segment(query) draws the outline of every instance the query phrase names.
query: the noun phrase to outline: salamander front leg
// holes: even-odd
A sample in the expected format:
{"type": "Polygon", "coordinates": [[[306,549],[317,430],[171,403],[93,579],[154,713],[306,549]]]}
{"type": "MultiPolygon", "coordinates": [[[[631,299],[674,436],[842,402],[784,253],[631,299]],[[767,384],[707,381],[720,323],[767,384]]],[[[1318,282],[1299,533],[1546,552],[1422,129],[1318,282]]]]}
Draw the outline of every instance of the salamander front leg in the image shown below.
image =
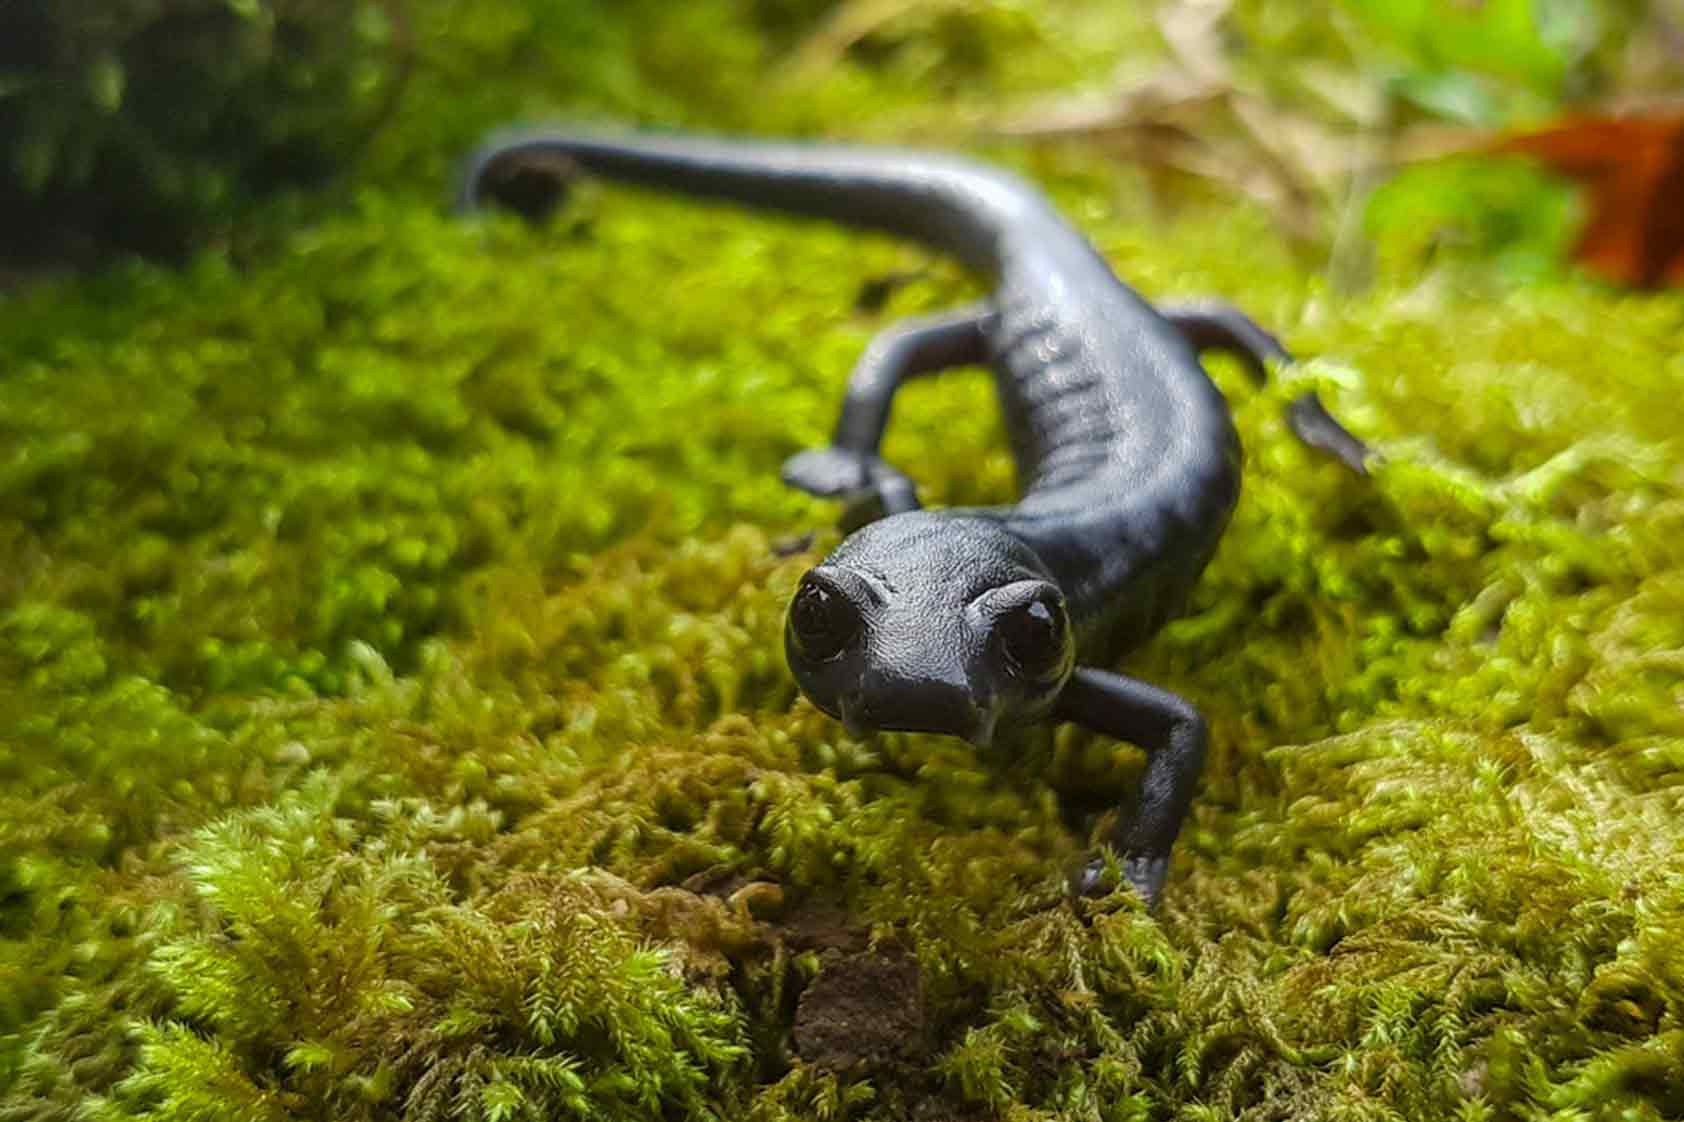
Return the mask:
{"type": "MultiPolygon", "coordinates": [[[[1149,906],[1156,906],[1167,874],[1171,848],[1189,809],[1206,754],[1207,734],[1203,719],[1189,702],[1177,695],[1132,678],[1092,668],[1077,668],[1064,688],[1054,715],[1056,719],[1071,721],[1100,734],[1126,740],[1148,751],[1148,760],[1133,815],[1120,822],[1107,841],[1121,859],[1125,878],[1149,906]]],[[[1073,890],[1084,897],[1104,894],[1102,856],[1089,859],[1074,879],[1073,890]]]]}
{"type": "MultiPolygon", "coordinates": [[[[1291,363],[1292,356],[1273,335],[1234,307],[1213,302],[1162,307],[1157,310],[1199,351],[1216,350],[1238,357],[1256,384],[1264,385],[1268,362],[1291,363]]],[[[1328,412],[1314,392],[1307,392],[1292,400],[1287,411],[1288,425],[1302,443],[1332,455],[1356,473],[1366,475],[1369,449],[1328,412]]]]}
{"type": "Polygon", "coordinates": [[[933,317],[908,321],[882,332],[863,353],[850,376],[842,411],[831,445],[802,452],[785,462],[781,476],[786,483],[818,497],[840,499],[848,503],[843,522],[850,529],[881,516],[919,508],[915,485],[905,475],[881,459],[877,452],[890,415],[894,392],[910,378],[957,366],[985,362],[988,356],[987,338],[995,313],[985,305],[933,317]]]}

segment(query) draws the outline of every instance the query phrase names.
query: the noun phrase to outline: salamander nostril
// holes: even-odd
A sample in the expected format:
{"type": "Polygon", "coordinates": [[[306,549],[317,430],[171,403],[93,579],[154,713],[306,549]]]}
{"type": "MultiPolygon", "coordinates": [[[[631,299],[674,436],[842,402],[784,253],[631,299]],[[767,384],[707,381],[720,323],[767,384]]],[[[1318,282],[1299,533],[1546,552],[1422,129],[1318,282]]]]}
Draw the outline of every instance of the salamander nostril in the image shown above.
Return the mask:
{"type": "Polygon", "coordinates": [[[858,691],[843,696],[839,701],[840,717],[848,736],[859,740],[882,727],[877,721],[867,697],[858,691]]]}

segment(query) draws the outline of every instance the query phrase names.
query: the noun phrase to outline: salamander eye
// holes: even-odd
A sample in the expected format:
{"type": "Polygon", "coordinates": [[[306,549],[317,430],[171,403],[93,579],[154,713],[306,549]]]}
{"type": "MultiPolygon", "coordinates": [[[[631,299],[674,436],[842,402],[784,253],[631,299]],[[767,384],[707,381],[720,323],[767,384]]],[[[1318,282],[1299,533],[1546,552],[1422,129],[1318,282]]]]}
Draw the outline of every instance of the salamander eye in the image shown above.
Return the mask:
{"type": "Polygon", "coordinates": [[[1057,676],[1064,668],[1070,656],[1065,612],[1062,604],[1050,596],[1038,596],[1001,612],[994,622],[994,636],[1008,669],[1014,676],[1031,681],[1043,681],[1057,676]]]}
{"type": "Polygon", "coordinates": [[[814,662],[824,662],[838,657],[861,631],[864,622],[855,607],[842,592],[821,578],[808,574],[803,580],[792,601],[788,616],[791,638],[802,656],[814,662]]]}

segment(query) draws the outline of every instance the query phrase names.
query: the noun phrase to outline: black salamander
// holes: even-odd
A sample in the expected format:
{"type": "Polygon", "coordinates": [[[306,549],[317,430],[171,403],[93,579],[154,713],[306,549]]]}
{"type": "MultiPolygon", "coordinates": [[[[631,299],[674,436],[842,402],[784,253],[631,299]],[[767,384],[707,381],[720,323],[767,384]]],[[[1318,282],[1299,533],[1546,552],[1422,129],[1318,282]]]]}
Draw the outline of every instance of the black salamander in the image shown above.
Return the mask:
{"type": "MultiPolygon", "coordinates": [[[[788,611],[785,640],[789,665],[804,695],[857,736],[876,729],[953,734],[985,746],[1001,726],[1068,720],[1143,748],[1149,756],[1136,804],[1108,838],[1128,883],[1150,904],[1157,901],[1206,756],[1207,728],[1192,703],[1171,692],[1106,669],[1180,610],[1227,525],[1240,489],[1240,449],[1226,402],[1198,362],[1200,349],[1231,351],[1260,381],[1268,361],[1290,361],[1278,342],[1237,310],[1217,305],[1155,308],[1117,279],[1103,259],[1029,184],[999,170],[960,158],[915,151],[685,137],[534,132],[494,139],[473,157],[458,202],[466,210],[489,198],[536,200],[531,172],[551,164],[612,179],[899,234],[953,255],[995,285],[984,304],[891,327],[870,345],[852,372],[832,443],[789,459],[784,480],[813,495],[845,501],[851,534],[801,581],[788,611]],[[1018,471],[1021,496],[1014,506],[921,510],[913,482],[877,455],[894,393],[907,379],[973,363],[993,369],[1018,471]]],[[[1307,395],[1290,410],[1295,432],[1361,472],[1365,450],[1307,395]]],[[[1083,895],[1105,892],[1101,855],[1079,869],[1072,887],[1083,895]]]]}

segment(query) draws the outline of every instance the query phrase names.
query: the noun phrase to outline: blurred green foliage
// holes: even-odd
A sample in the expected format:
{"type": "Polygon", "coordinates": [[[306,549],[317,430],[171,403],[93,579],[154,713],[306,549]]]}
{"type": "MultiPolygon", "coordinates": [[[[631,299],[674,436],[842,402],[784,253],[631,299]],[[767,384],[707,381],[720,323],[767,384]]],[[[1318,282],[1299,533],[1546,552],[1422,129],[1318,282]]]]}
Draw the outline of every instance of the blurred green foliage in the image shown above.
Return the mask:
{"type": "Polygon", "coordinates": [[[169,253],[220,229],[255,195],[284,185],[320,183],[349,159],[399,91],[403,68],[389,6],[373,0],[21,0],[0,7],[0,224],[0,247],[10,256],[34,252],[78,255],[94,248],[169,253]]]}
{"type": "Polygon", "coordinates": [[[1402,64],[1394,80],[1399,93],[1426,114],[1476,124],[1497,124],[1512,121],[1522,112],[1546,112],[1560,102],[1571,81],[1580,81],[1591,51],[1607,31],[1601,24],[1604,5],[1588,0],[1490,0],[1472,5],[1425,0],[1385,3],[1375,0],[1351,0],[1350,7],[1375,43],[1396,53],[1402,64]]]}
{"type": "Polygon", "coordinates": [[[1307,4],[1236,0],[1224,22],[1229,62],[1242,87],[1262,92],[1281,121],[1262,120],[1280,131],[1256,158],[1301,161],[1299,189],[1314,188],[1321,206],[1318,254],[1334,243],[1335,270],[1346,284],[1352,271],[1344,255],[1370,248],[1381,271],[1401,280],[1426,266],[1461,261],[1516,284],[1561,271],[1582,216],[1567,185],[1516,159],[1446,158],[1442,153],[1476,153],[1505,131],[1543,127],[1564,114],[1614,112],[1652,99],[1669,100],[1684,83],[1684,54],[1676,50],[1677,11],[1645,0],[1411,0],[1401,4],[1352,0],[1307,4]],[[1324,131],[1305,140],[1298,116],[1317,122],[1324,131]]]}
{"type": "Polygon", "coordinates": [[[1377,271],[1399,279],[1418,273],[1424,262],[1477,262],[1480,269],[1514,283],[1560,275],[1582,215],[1571,192],[1532,164],[1512,159],[1457,158],[1405,169],[1374,190],[1363,211],[1364,233],[1372,242],[1377,271]]]}
{"type": "Polygon", "coordinates": [[[1083,72],[1146,33],[1142,19],[1097,12],[1090,4],[1040,19],[1010,0],[908,5],[858,38],[845,66],[799,98],[766,98],[762,92],[782,56],[839,6],[835,0],[723,0],[680,6],[653,0],[487,0],[469,6],[450,0],[21,0],[0,7],[0,258],[80,259],[117,250],[172,257],[205,242],[250,243],[257,214],[282,227],[347,196],[293,191],[353,181],[439,195],[461,155],[495,123],[557,116],[808,132],[831,126],[866,99],[884,113],[960,93],[976,101],[1083,72]],[[256,206],[280,193],[281,208],[256,206]]]}
{"type": "MultiPolygon", "coordinates": [[[[123,250],[170,257],[211,241],[240,245],[348,199],[321,186],[377,183],[384,191],[441,191],[457,159],[493,122],[566,117],[808,134],[854,118],[856,135],[951,130],[955,118],[983,120],[1024,95],[1055,89],[1084,89],[1165,56],[1151,7],[993,0],[721,0],[677,7],[650,0],[491,0],[469,7],[443,0],[123,0],[119,2],[20,0],[0,10],[0,257],[73,261],[123,250]]],[[[1534,123],[1566,105],[1621,90],[1672,89],[1684,66],[1654,55],[1665,17],[1635,0],[1417,0],[1407,2],[1235,0],[1223,21],[1233,66],[1274,96],[1359,132],[1382,136],[1422,119],[1488,126],[1534,123]]]]}
{"type": "MultiPolygon", "coordinates": [[[[1063,905],[1060,872],[1086,841],[1060,813],[1056,787],[1119,798],[1139,771],[1139,754],[1071,729],[1028,734],[992,759],[939,737],[851,738],[795,696],[778,643],[789,589],[833,537],[830,511],[780,487],[779,461],[827,435],[846,370],[874,331],[974,294],[954,267],[890,242],[586,183],[545,227],[447,220],[436,205],[450,165],[485,126],[565,109],[635,121],[818,131],[848,108],[871,134],[1160,59],[1149,25],[1104,3],[920,5],[877,21],[817,71],[786,70],[839,11],[821,3],[517,4],[409,10],[414,62],[404,101],[328,219],[167,268],[135,263],[9,295],[0,312],[0,1066],[0,1119],[529,1118],[1667,1119],[1684,1112],[1684,876],[1684,569],[1678,297],[1610,293],[1541,264],[1572,221],[1566,198],[1530,171],[1451,165],[1399,181],[1367,209],[1378,265],[1366,290],[1341,290],[1257,209],[1195,192],[1169,207],[1147,180],[1079,147],[994,152],[1045,185],[1125,277],[1156,298],[1230,298],[1311,356],[1260,394],[1220,361],[1248,456],[1242,505],[1190,613],[1129,662],[1130,671],[1187,693],[1212,720],[1215,750],[1159,917],[1125,899],[1063,905]],[[834,1072],[801,1055],[790,1026],[815,974],[847,968],[823,933],[911,953],[921,976],[927,1035],[911,1068],[834,1072]],[[1295,444],[1282,406],[1312,385],[1386,460],[1362,482],[1295,444]],[[886,308],[860,309],[861,288],[893,274],[886,308]]],[[[939,503],[1006,500],[1012,472],[985,380],[961,375],[908,389],[886,449],[939,503]]],[[[1230,49],[1296,82],[1292,61],[1342,66],[1395,47],[1356,10],[1256,2],[1232,12],[1230,49]]]]}

